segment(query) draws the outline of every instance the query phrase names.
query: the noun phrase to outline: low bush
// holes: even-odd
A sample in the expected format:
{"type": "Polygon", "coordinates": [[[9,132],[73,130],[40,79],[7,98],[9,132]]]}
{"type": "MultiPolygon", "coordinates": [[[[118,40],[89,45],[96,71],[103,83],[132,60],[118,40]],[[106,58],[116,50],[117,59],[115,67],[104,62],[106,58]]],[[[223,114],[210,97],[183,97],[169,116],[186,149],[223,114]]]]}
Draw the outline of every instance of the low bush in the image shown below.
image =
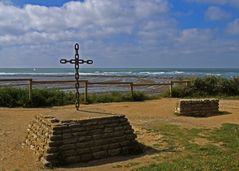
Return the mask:
{"type": "MultiPolygon", "coordinates": [[[[32,97],[30,101],[28,95],[28,90],[26,89],[14,88],[0,88],[0,106],[3,107],[38,107],[57,106],[61,105],[74,104],[75,102],[75,96],[74,92],[66,92],[58,90],[38,89],[33,89],[32,93],[32,97]]],[[[89,103],[103,103],[112,102],[135,101],[142,101],[150,99],[155,98],[155,97],[146,96],[144,93],[140,92],[134,92],[133,96],[129,93],[116,92],[112,92],[110,93],[99,93],[89,94],[87,101],[89,103]]],[[[84,100],[83,93],[80,97],[81,102],[85,101],[84,100]]]]}
{"type": "Polygon", "coordinates": [[[175,97],[193,97],[222,96],[238,96],[239,94],[239,78],[228,79],[223,77],[209,76],[211,77],[206,77],[198,78],[194,79],[190,85],[186,87],[184,86],[177,86],[173,87],[172,92],[172,96],[175,97]]]}
{"type": "Polygon", "coordinates": [[[141,101],[148,100],[154,97],[148,96],[141,92],[134,92],[133,97],[131,93],[113,92],[109,93],[101,93],[99,94],[97,93],[89,95],[88,99],[88,103],[100,103],[115,102],[132,101],[141,101]]]}

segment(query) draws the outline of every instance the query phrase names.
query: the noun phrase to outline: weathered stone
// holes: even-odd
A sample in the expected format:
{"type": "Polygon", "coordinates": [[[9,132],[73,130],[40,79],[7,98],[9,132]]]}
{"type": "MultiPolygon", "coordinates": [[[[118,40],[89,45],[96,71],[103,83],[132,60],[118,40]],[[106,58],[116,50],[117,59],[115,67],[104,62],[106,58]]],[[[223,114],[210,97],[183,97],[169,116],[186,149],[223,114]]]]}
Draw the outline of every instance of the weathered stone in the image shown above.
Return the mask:
{"type": "Polygon", "coordinates": [[[108,144],[109,140],[108,142],[108,139],[99,139],[94,141],[94,145],[96,145],[96,146],[108,144]]]}
{"type": "Polygon", "coordinates": [[[201,117],[209,116],[215,114],[219,112],[219,100],[217,99],[181,99],[176,107],[176,109],[175,113],[179,114],[180,115],[192,116],[201,117]]]}
{"type": "Polygon", "coordinates": [[[76,120],[58,121],[56,118],[48,116],[39,116],[30,124],[28,128],[27,133],[25,144],[31,148],[42,161],[43,164],[49,166],[57,164],[64,164],[82,162],[86,162],[91,160],[104,158],[123,154],[132,153],[138,149],[139,147],[134,138],[136,137],[131,126],[127,120],[127,119],[122,116],[116,116],[101,118],[97,118],[85,120],[76,120]]]}
{"type": "Polygon", "coordinates": [[[91,134],[98,134],[103,133],[105,129],[93,129],[88,132],[91,134]]]}
{"type": "Polygon", "coordinates": [[[113,128],[105,128],[104,131],[105,133],[109,133],[113,132],[113,128]]]}
{"type": "Polygon", "coordinates": [[[57,141],[62,140],[62,136],[60,135],[53,135],[48,138],[52,141],[57,141]]]}
{"type": "Polygon", "coordinates": [[[108,150],[108,155],[111,156],[116,156],[120,154],[121,150],[121,148],[118,148],[114,149],[108,150]]]}
{"type": "Polygon", "coordinates": [[[96,140],[103,138],[105,136],[102,134],[94,134],[96,135],[92,135],[92,137],[95,141],[96,140]]]}
{"type": "Polygon", "coordinates": [[[118,127],[114,127],[115,132],[116,131],[120,131],[124,129],[124,127],[120,126],[116,126],[118,127]]]}
{"type": "Polygon", "coordinates": [[[75,137],[68,139],[63,139],[62,142],[64,144],[69,144],[76,143],[77,142],[77,138],[75,137]]]}
{"type": "Polygon", "coordinates": [[[130,144],[131,142],[128,140],[124,141],[123,141],[119,143],[121,147],[122,146],[126,146],[130,144]]]}
{"type": "Polygon", "coordinates": [[[66,127],[67,128],[63,129],[62,130],[63,135],[65,133],[71,133],[72,132],[70,128],[66,127]]]}
{"type": "Polygon", "coordinates": [[[93,156],[95,159],[99,159],[104,158],[107,156],[107,151],[101,151],[97,152],[93,152],[93,156]]]}
{"type": "Polygon", "coordinates": [[[81,157],[79,156],[68,156],[63,160],[68,164],[76,163],[81,161],[81,157]]]}
{"type": "Polygon", "coordinates": [[[79,148],[85,148],[91,145],[90,144],[89,142],[83,142],[81,143],[76,143],[76,146],[79,148]]]}
{"type": "Polygon", "coordinates": [[[99,145],[97,146],[91,146],[90,150],[93,152],[103,151],[107,150],[109,145],[99,145]]]}
{"type": "Polygon", "coordinates": [[[92,136],[81,136],[79,137],[78,138],[78,142],[82,142],[91,140],[92,138],[92,136]]]}
{"type": "Polygon", "coordinates": [[[64,150],[75,149],[76,148],[76,144],[65,144],[59,147],[61,149],[59,150],[64,150]]]}
{"type": "Polygon", "coordinates": [[[65,150],[60,153],[65,157],[70,156],[77,156],[77,151],[75,149],[71,149],[69,150],[65,150]]]}
{"type": "Polygon", "coordinates": [[[115,149],[120,147],[120,143],[116,142],[118,143],[109,144],[109,149],[115,149]]]}
{"type": "Polygon", "coordinates": [[[86,162],[92,160],[93,158],[92,154],[84,154],[80,156],[82,162],[86,162]]]}
{"type": "Polygon", "coordinates": [[[88,132],[86,131],[78,132],[74,132],[72,129],[72,135],[79,137],[77,136],[83,136],[88,135],[88,132]]]}
{"type": "Polygon", "coordinates": [[[62,136],[63,139],[66,139],[73,138],[73,135],[70,133],[63,133],[62,136]]]}
{"type": "Polygon", "coordinates": [[[91,152],[90,148],[79,148],[81,149],[77,149],[77,153],[81,155],[82,154],[89,154],[91,152]]]}
{"type": "Polygon", "coordinates": [[[71,129],[73,133],[74,132],[82,132],[86,130],[84,127],[80,126],[81,127],[75,127],[71,129]]]}

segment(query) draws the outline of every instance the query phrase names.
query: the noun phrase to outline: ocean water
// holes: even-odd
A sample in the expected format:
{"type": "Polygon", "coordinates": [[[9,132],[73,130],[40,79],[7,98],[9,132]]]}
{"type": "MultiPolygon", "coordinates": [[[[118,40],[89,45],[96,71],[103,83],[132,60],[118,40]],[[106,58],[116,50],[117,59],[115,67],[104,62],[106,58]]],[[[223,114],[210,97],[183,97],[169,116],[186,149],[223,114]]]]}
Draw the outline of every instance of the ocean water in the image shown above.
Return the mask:
{"type": "MultiPolygon", "coordinates": [[[[228,78],[239,77],[239,69],[222,69],[218,68],[212,69],[199,68],[195,69],[189,68],[186,69],[176,68],[116,68],[80,68],[80,80],[87,80],[90,82],[101,82],[112,81],[123,82],[146,83],[165,83],[171,81],[169,80],[186,79],[192,77],[212,76],[211,75],[224,77],[228,78]]],[[[73,68],[0,68],[0,79],[32,78],[34,80],[75,80],[74,76],[75,72],[73,68]]],[[[90,85],[88,91],[93,92],[123,91],[124,92],[129,91],[129,85],[90,85]]],[[[60,89],[66,91],[74,91],[74,83],[65,84],[59,83],[53,84],[37,84],[33,85],[33,88],[55,88],[60,89]]],[[[169,88],[166,86],[148,86],[146,87],[135,87],[134,89],[137,91],[142,91],[153,94],[162,92],[169,88]]],[[[0,86],[28,87],[28,82],[6,82],[0,81],[0,86]]],[[[81,91],[82,93],[84,88],[81,84],[81,91]]]]}
{"type": "MultiPolygon", "coordinates": [[[[80,68],[80,76],[98,76],[121,77],[164,77],[187,76],[210,76],[210,75],[226,77],[235,77],[239,76],[239,69],[233,68],[177,68],[80,68]]],[[[74,68],[0,68],[0,78],[13,77],[22,77],[26,78],[37,77],[70,77],[74,76],[74,68]]]]}

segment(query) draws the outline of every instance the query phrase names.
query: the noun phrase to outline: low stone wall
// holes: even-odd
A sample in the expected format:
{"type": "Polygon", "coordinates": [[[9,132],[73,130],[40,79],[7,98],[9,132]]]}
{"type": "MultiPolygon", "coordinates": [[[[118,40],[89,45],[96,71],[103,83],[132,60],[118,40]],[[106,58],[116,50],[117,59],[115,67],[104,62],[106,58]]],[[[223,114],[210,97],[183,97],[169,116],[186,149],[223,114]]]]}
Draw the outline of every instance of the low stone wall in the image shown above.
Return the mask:
{"type": "Polygon", "coordinates": [[[217,99],[180,99],[177,105],[175,113],[181,115],[193,116],[198,117],[204,117],[208,116],[213,115],[219,112],[219,100],[217,99]]]}
{"type": "Polygon", "coordinates": [[[44,165],[49,166],[53,165],[54,166],[69,164],[74,163],[79,163],[104,158],[121,155],[136,154],[142,152],[140,146],[136,140],[136,136],[128,120],[123,115],[107,117],[82,120],[71,120],[61,121],[51,116],[37,115],[35,119],[29,126],[26,137],[25,144],[31,148],[37,155],[38,159],[42,161],[44,165]]]}

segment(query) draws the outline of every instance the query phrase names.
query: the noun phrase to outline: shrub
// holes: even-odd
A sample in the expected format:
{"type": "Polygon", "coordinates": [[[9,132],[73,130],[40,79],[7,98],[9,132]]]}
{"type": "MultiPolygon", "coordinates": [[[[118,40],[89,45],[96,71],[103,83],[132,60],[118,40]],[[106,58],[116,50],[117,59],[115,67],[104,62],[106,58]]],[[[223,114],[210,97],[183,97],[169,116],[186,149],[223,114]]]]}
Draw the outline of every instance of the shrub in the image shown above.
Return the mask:
{"type": "Polygon", "coordinates": [[[67,93],[57,90],[36,89],[33,89],[32,94],[32,100],[30,101],[28,97],[28,90],[24,89],[16,88],[0,88],[0,106],[5,107],[20,107],[18,106],[27,107],[41,107],[59,105],[64,105],[73,103],[74,99],[72,95],[72,93],[67,93]]]}
{"type": "Polygon", "coordinates": [[[113,92],[109,93],[97,93],[89,95],[88,99],[88,103],[100,103],[115,102],[132,101],[142,101],[147,100],[152,98],[150,97],[145,95],[144,93],[140,92],[134,92],[133,96],[132,97],[131,93],[113,92]]]}
{"type": "MultiPolygon", "coordinates": [[[[5,107],[20,107],[18,106],[27,107],[38,107],[57,106],[61,105],[74,104],[75,102],[75,94],[72,92],[66,92],[58,90],[37,89],[33,89],[32,93],[32,97],[31,101],[29,100],[28,95],[28,90],[24,89],[16,88],[0,88],[0,106],[5,107]]],[[[129,93],[113,92],[109,93],[98,93],[90,94],[88,98],[88,103],[103,103],[112,102],[133,101],[141,101],[153,98],[156,98],[154,97],[150,97],[141,92],[135,92],[133,96],[129,93]]],[[[83,93],[80,97],[81,102],[85,101],[84,100],[83,97],[83,93]]]]}
{"type": "Polygon", "coordinates": [[[239,78],[228,79],[226,78],[218,77],[214,76],[210,76],[210,77],[197,78],[192,81],[191,85],[187,87],[183,86],[177,86],[173,87],[172,92],[172,96],[175,97],[196,97],[215,96],[238,96],[239,94],[239,78]]]}

